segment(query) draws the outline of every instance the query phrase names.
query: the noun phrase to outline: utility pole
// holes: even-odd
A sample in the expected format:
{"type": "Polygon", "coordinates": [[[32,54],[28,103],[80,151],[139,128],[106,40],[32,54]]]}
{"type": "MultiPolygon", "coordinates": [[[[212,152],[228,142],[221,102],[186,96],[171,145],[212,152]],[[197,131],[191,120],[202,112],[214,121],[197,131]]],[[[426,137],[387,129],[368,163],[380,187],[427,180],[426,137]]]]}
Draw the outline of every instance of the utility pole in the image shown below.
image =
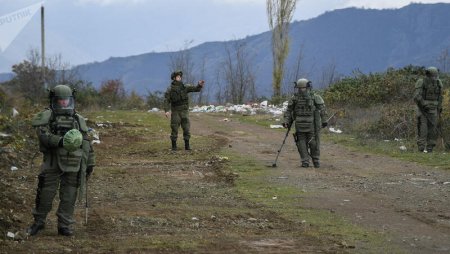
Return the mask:
{"type": "Polygon", "coordinates": [[[44,19],[44,7],[42,4],[41,9],[41,59],[42,76],[42,80],[44,87],[44,89],[47,89],[47,84],[45,80],[46,73],[45,72],[45,31],[44,24],[45,26],[44,19]]]}

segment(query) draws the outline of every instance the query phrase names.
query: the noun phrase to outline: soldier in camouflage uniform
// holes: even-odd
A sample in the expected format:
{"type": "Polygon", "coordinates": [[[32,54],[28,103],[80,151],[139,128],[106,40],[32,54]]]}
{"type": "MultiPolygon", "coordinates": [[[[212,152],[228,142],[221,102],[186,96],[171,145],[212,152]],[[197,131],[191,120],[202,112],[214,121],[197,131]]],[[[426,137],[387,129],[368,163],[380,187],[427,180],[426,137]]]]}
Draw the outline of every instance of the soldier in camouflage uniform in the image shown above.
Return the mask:
{"type": "Polygon", "coordinates": [[[182,79],[182,75],[183,75],[181,71],[176,71],[171,74],[172,82],[170,86],[167,90],[165,94],[165,105],[164,109],[167,118],[170,115],[169,110],[171,110],[171,134],[170,138],[172,143],[172,149],[173,151],[177,150],[177,143],[178,131],[180,124],[183,130],[183,137],[185,144],[185,150],[192,150],[189,143],[190,137],[189,107],[189,100],[188,93],[195,92],[199,92],[203,87],[205,82],[202,80],[198,81],[197,86],[183,84],[182,79]]]}
{"type": "Polygon", "coordinates": [[[314,167],[319,169],[320,165],[319,159],[320,155],[320,129],[327,126],[326,117],[326,111],[324,102],[321,96],[312,92],[311,82],[303,78],[294,83],[298,91],[289,101],[287,108],[284,114],[284,118],[283,127],[287,128],[294,124],[296,132],[294,134],[295,140],[301,159],[301,166],[306,168],[309,167],[309,157],[312,158],[314,167]]]}
{"type": "Polygon", "coordinates": [[[415,85],[414,101],[416,102],[417,122],[417,131],[418,135],[417,139],[418,149],[421,152],[431,152],[436,144],[438,133],[437,125],[442,109],[442,83],[438,76],[438,69],[434,67],[428,67],[426,70],[426,77],[418,80],[415,85]]]}
{"type": "Polygon", "coordinates": [[[75,112],[73,92],[68,86],[62,85],[57,85],[49,92],[50,108],[37,114],[33,119],[32,124],[36,129],[40,150],[43,154],[43,162],[41,168],[41,172],[38,177],[38,184],[35,205],[33,210],[34,222],[27,230],[28,235],[35,235],[45,227],[46,218],[52,207],[53,200],[59,186],[59,206],[56,214],[58,218],[58,234],[66,236],[73,236],[73,231],[70,226],[74,221],[73,216],[78,189],[82,191],[87,177],[93,172],[93,168],[95,164],[95,157],[90,143],[87,137],[88,128],[84,118],[75,112]]]}

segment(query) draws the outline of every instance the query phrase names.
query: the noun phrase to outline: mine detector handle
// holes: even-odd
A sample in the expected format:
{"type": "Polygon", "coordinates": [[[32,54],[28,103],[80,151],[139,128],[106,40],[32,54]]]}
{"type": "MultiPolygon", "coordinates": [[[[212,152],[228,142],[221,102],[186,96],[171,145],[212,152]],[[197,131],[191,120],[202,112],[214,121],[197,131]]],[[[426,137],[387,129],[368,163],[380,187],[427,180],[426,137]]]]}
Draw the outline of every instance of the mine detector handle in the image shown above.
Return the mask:
{"type": "Polygon", "coordinates": [[[85,225],[87,225],[88,221],[88,211],[89,207],[88,202],[88,178],[86,178],[85,189],[85,225]]]}
{"type": "Polygon", "coordinates": [[[272,163],[272,167],[276,167],[277,165],[277,161],[282,149],[282,148],[284,145],[291,129],[292,125],[292,123],[288,124],[288,126],[285,136],[281,145],[277,153],[276,159],[275,160],[273,164],[272,163]]]}
{"type": "Polygon", "coordinates": [[[326,121],[327,123],[339,112],[336,112],[332,114],[326,121]]]}

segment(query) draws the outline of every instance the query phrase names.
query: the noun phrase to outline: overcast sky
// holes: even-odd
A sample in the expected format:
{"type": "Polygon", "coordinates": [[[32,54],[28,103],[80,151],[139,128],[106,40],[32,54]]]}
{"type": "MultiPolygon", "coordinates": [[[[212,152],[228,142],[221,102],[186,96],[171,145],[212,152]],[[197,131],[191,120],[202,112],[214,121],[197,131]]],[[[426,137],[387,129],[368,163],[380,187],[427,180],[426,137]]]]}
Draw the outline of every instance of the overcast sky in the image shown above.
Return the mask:
{"type": "MultiPolygon", "coordinates": [[[[149,52],[175,51],[181,49],[188,41],[192,41],[191,47],[209,41],[223,41],[242,38],[246,36],[260,33],[268,30],[267,18],[265,8],[266,0],[46,0],[44,4],[46,12],[46,49],[48,54],[61,54],[64,60],[73,65],[95,61],[102,61],[112,56],[125,56],[141,54],[149,52]]],[[[327,11],[350,7],[381,8],[399,8],[409,4],[408,0],[299,0],[295,11],[294,20],[301,20],[313,18],[327,11]]],[[[11,64],[19,62],[26,57],[26,51],[32,48],[40,49],[40,15],[37,13],[19,34],[6,50],[0,53],[0,72],[10,71],[11,64]]],[[[0,17],[20,9],[43,1],[41,0],[0,0],[0,17]]],[[[424,0],[415,2],[429,3],[444,2],[450,3],[450,0],[440,1],[428,1],[424,0]]]]}

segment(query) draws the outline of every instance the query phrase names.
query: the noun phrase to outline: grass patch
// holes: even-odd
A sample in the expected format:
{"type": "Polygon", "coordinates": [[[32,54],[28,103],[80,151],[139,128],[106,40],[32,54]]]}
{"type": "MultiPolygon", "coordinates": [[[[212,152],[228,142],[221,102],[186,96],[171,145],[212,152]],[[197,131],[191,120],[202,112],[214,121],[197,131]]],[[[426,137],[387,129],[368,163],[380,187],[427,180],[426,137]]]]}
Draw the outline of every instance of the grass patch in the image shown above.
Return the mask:
{"type": "MultiPolygon", "coordinates": [[[[350,134],[336,134],[326,131],[322,131],[321,136],[322,140],[326,142],[331,142],[348,147],[356,151],[360,151],[390,156],[404,161],[415,162],[423,165],[430,166],[446,170],[450,170],[450,157],[448,152],[438,145],[433,153],[423,153],[417,151],[417,145],[415,140],[379,140],[362,137],[350,134]],[[406,147],[406,152],[400,149],[401,146],[406,147]]],[[[250,116],[234,115],[233,118],[243,122],[267,127],[271,124],[280,124],[281,122],[277,122],[276,119],[282,119],[282,117],[274,117],[271,115],[260,115],[250,116]]]]}
{"type": "Polygon", "coordinates": [[[233,172],[239,174],[239,178],[235,181],[237,191],[245,198],[262,206],[262,209],[270,211],[284,218],[303,231],[301,234],[313,237],[319,239],[323,239],[329,237],[338,245],[349,248],[357,247],[359,251],[364,250],[364,253],[380,253],[384,252],[395,253],[402,253],[387,244],[386,236],[361,228],[330,212],[331,211],[306,209],[302,205],[302,198],[306,197],[310,193],[305,193],[301,188],[274,181],[277,177],[274,170],[267,169],[267,167],[257,162],[250,158],[246,158],[228,151],[224,151],[222,155],[230,158],[229,165],[229,169],[233,172]]]}
{"type": "Polygon", "coordinates": [[[324,141],[331,142],[348,147],[356,151],[360,151],[384,155],[400,159],[404,161],[415,162],[423,165],[430,166],[446,170],[450,170],[450,159],[449,154],[441,149],[437,149],[432,153],[428,153],[418,152],[415,141],[401,140],[398,141],[394,140],[377,140],[364,138],[360,138],[346,134],[341,134],[337,135],[330,133],[322,136],[324,141]],[[400,146],[404,146],[407,150],[401,150],[400,146]]]}

